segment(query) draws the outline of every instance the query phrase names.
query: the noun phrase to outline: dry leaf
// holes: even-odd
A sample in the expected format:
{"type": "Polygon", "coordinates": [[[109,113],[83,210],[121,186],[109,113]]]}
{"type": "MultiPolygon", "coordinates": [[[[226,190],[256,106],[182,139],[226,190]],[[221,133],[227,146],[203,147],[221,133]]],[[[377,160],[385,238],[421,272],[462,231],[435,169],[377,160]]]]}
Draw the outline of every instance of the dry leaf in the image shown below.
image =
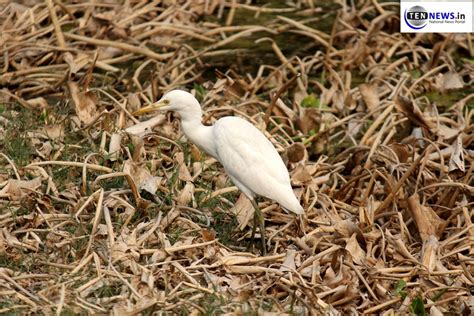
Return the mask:
{"type": "Polygon", "coordinates": [[[311,20],[324,18],[327,10],[312,1],[235,1],[207,0],[185,1],[21,1],[8,1],[0,10],[0,258],[10,268],[0,268],[2,313],[55,313],[138,315],[157,309],[170,314],[182,312],[273,315],[410,314],[410,305],[419,294],[431,315],[474,313],[472,294],[472,217],[473,95],[474,65],[468,57],[473,44],[469,34],[404,37],[397,34],[399,19],[393,7],[376,0],[357,4],[341,1],[323,29],[311,20]],[[226,115],[243,117],[261,127],[276,90],[281,92],[264,132],[286,159],[297,187],[294,194],[306,204],[304,217],[288,215],[266,197],[257,197],[265,212],[267,256],[256,255],[259,241],[248,250],[254,207],[241,192],[222,190],[214,203],[197,204],[192,195],[230,186],[224,168],[189,141],[183,149],[183,126],[176,115],[150,115],[151,121],[139,122],[128,115],[167,91],[179,87],[192,90],[202,105],[204,125],[209,126],[226,115]],[[40,187],[23,188],[10,179],[28,179],[41,178],[40,187]],[[408,105],[399,100],[396,111],[377,121],[384,109],[391,110],[398,95],[408,96],[408,105]],[[136,185],[158,193],[146,201],[139,197],[136,185]],[[130,153],[124,143],[133,142],[133,158],[117,159],[130,153]],[[396,293],[400,280],[407,282],[402,293],[396,293]],[[61,275],[58,285],[50,282],[51,276],[61,275]],[[208,69],[217,69],[219,78],[211,77],[208,69]],[[119,140],[123,128],[131,138],[119,140]],[[295,86],[285,85],[298,73],[295,86]],[[102,184],[104,191],[94,191],[94,184],[102,184]],[[157,184],[161,177],[176,180],[157,184]],[[119,169],[128,170],[125,182],[119,169]],[[275,42],[264,44],[269,36],[275,42]],[[420,165],[411,163],[421,157],[420,165]]]}
{"type": "Polygon", "coordinates": [[[179,152],[175,154],[175,159],[178,165],[178,178],[183,181],[192,181],[192,177],[184,161],[184,154],[183,152],[179,152]]]}
{"type": "Polygon", "coordinates": [[[375,109],[380,105],[380,101],[378,93],[377,88],[374,84],[363,84],[359,85],[359,90],[364,101],[369,111],[371,111],[375,109]]]}
{"type": "Polygon", "coordinates": [[[365,263],[366,259],[366,255],[365,251],[361,248],[358,242],[356,237],[357,235],[355,232],[349,239],[346,243],[346,247],[345,248],[351,255],[354,263],[358,265],[362,265],[365,263]]]}
{"type": "Polygon", "coordinates": [[[88,64],[90,59],[92,59],[87,55],[82,53],[78,53],[76,58],[74,58],[72,54],[70,52],[66,52],[64,55],[64,59],[68,65],[70,74],[74,75],[88,64]]]}
{"type": "Polygon", "coordinates": [[[340,220],[336,221],[336,223],[334,227],[335,231],[343,237],[348,238],[353,235],[359,231],[359,227],[352,221],[348,219],[344,219],[346,220],[340,220]]]}
{"type": "Polygon", "coordinates": [[[127,100],[127,109],[132,113],[140,109],[141,105],[140,99],[137,93],[132,93],[128,95],[127,100]]]}
{"type": "Polygon", "coordinates": [[[49,141],[45,141],[47,142],[42,143],[41,147],[38,149],[35,148],[36,151],[38,155],[44,159],[45,159],[49,158],[53,149],[53,147],[49,141]]]}
{"type": "Polygon", "coordinates": [[[292,272],[296,270],[296,266],[295,261],[296,251],[292,249],[291,249],[287,251],[285,258],[279,270],[283,272],[287,272],[288,271],[292,272]]]}
{"type": "Polygon", "coordinates": [[[96,105],[97,101],[95,95],[90,91],[85,92],[81,92],[79,87],[76,82],[69,81],[67,84],[70,94],[75,106],[75,111],[81,122],[87,125],[93,123],[97,116],[97,112],[96,105]]]}
{"type": "Polygon", "coordinates": [[[457,170],[461,171],[463,174],[465,171],[465,167],[464,156],[462,140],[462,136],[460,133],[456,139],[453,144],[452,146],[453,148],[451,156],[449,162],[449,172],[453,172],[457,170]]]}
{"type": "MultiPolygon", "coordinates": [[[[129,137],[133,145],[134,149],[132,155],[132,157],[133,161],[138,162],[142,161],[142,158],[145,156],[144,143],[143,139],[141,137],[133,135],[129,135],[129,137]]],[[[152,170],[154,169],[153,167],[152,170]]]]}
{"type": "MultiPolygon", "coordinates": [[[[10,102],[11,102],[12,96],[12,94],[9,89],[5,88],[2,88],[0,91],[0,103],[2,103],[6,104],[10,102]]],[[[1,37],[0,39],[0,44],[1,42],[1,37]]],[[[0,82],[1,84],[1,80],[0,82]]]]}
{"type": "Polygon", "coordinates": [[[317,185],[317,186],[322,185],[326,183],[330,180],[330,175],[329,173],[324,175],[314,178],[313,177],[312,184],[317,185]]]}
{"type": "Polygon", "coordinates": [[[64,138],[65,133],[64,126],[61,124],[56,124],[52,125],[49,125],[44,127],[43,129],[44,133],[49,139],[54,140],[63,140],[64,138]]]}
{"type": "Polygon", "coordinates": [[[245,256],[237,255],[227,255],[220,258],[220,260],[223,265],[230,266],[245,264],[248,264],[250,258],[245,256]]]}
{"type": "Polygon", "coordinates": [[[202,237],[205,242],[215,240],[216,234],[214,231],[208,229],[204,229],[200,231],[202,232],[201,233],[202,237]]]}
{"type": "Polygon", "coordinates": [[[234,214],[235,214],[239,223],[239,229],[242,230],[246,227],[249,221],[249,220],[253,218],[255,210],[250,200],[242,193],[241,193],[238,199],[235,204],[231,207],[230,211],[234,214]]]}
{"type": "Polygon", "coordinates": [[[190,146],[191,156],[193,160],[197,162],[201,161],[203,154],[202,152],[196,145],[192,144],[190,146]]]}
{"type": "Polygon", "coordinates": [[[37,97],[37,98],[26,100],[26,103],[34,109],[37,109],[42,110],[48,107],[49,105],[47,101],[42,97],[37,97]]]}
{"type": "Polygon", "coordinates": [[[406,116],[411,122],[417,126],[422,127],[429,129],[433,127],[433,125],[430,121],[426,120],[423,114],[412,100],[404,96],[400,96],[395,99],[395,104],[396,108],[406,116]]]}
{"type": "Polygon", "coordinates": [[[110,140],[108,153],[109,155],[109,160],[111,161],[115,161],[119,158],[121,151],[121,149],[122,133],[113,133],[110,140]]]}
{"type": "Polygon", "coordinates": [[[135,262],[140,256],[137,245],[136,230],[134,230],[129,233],[126,231],[122,231],[121,235],[117,239],[111,248],[111,254],[113,262],[120,262],[132,268],[135,262]]]}
{"type": "Polygon", "coordinates": [[[428,315],[433,316],[441,316],[446,315],[438,309],[435,305],[434,305],[430,307],[430,314],[428,315]]]}
{"type": "Polygon", "coordinates": [[[404,144],[396,143],[391,143],[389,146],[395,153],[397,155],[398,161],[401,163],[406,163],[409,157],[409,150],[408,145],[404,144]]]}
{"type": "Polygon", "coordinates": [[[193,200],[194,196],[194,191],[195,187],[193,183],[191,181],[187,181],[185,186],[180,192],[178,195],[177,200],[178,205],[186,206],[193,200]]]}
{"type": "Polygon", "coordinates": [[[310,131],[312,131],[317,130],[321,121],[321,113],[318,109],[312,108],[305,108],[303,109],[302,109],[299,117],[297,122],[299,126],[299,127],[303,134],[308,135],[310,131]]]}
{"type": "Polygon", "coordinates": [[[446,91],[456,89],[460,89],[464,87],[464,84],[461,77],[458,73],[451,71],[444,74],[443,73],[443,78],[442,91],[446,91]]]}
{"type": "Polygon", "coordinates": [[[41,186],[41,179],[42,178],[38,177],[31,180],[20,180],[10,179],[0,192],[0,197],[6,197],[10,199],[15,201],[19,200],[26,195],[30,194],[41,186]]]}
{"type": "Polygon", "coordinates": [[[355,137],[361,130],[364,125],[362,122],[356,121],[350,121],[347,129],[349,134],[353,137],[355,137]]]}
{"type": "Polygon", "coordinates": [[[293,144],[287,148],[286,153],[286,154],[290,163],[295,163],[300,161],[307,157],[306,149],[304,145],[300,143],[295,143],[293,144]]]}
{"type": "Polygon", "coordinates": [[[460,131],[457,129],[449,127],[443,124],[439,124],[438,129],[436,133],[445,140],[449,140],[453,138],[458,135],[460,131]]]}
{"type": "Polygon", "coordinates": [[[312,177],[308,170],[304,165],[300,164],[299,163],[292,173],[291,178],[292,184],[296,186],[300,186],[306,183],[307,183],[311,182],[312,178],[312,177]]]}
{"type": "Polygon", "coordinates": [[[217,189],[221,189],[227,187],[227,185],[229,178],[226,173],[220,173],[215,179],[215,188],[217,189]]]}
{"type": "Polygon", "coordinates": [[[437,238],[433,235],[430,235],[424,242],[423,247],[421,253],[421,262],[423,266],[427,268],[429,273],[434,272],[435,270],[437,259],[437,252],[439,247],[439,243],[437,238]]]}
{"type": "Polygon", "coordinates": [[[410,213],[414,220],[420,234],[422,240],[425,241],[432,235],[438,236],[439,232],[439,229],[442,225],[444,221],[440,219],[438,215],[429,207],[420,204],[419,195],[416,193],[409,197],[407,201],[408,205],[408,209],[410,213]]]}
{"type": "Polygon", "coordinates": [[[155,194],[158,188],[159,182],[161,181],[161,177],[152,176],[148,170],[140,166],[131,160],[125,161],[123,171],[129,174],[133,179],[137,186],[138,190],[144,190],[152,194],[155,194]]]}
{"type": "Polygon", "coordinates": [[[150,119],[131,126],[126,128],[125,132],[131,135],[142,137],[143,137],[153,132],[153,128],[158,125],[162,124],[166,119],[167,118],[163,115],[157,115],[150,119]]]}

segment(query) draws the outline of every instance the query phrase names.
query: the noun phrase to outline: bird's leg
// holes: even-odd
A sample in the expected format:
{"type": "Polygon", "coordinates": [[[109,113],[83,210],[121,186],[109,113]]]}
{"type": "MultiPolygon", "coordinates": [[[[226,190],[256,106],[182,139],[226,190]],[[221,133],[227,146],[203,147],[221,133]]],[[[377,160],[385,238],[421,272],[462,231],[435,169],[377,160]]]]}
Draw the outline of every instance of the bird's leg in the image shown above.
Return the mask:
{"type": "Polygon", "coordinates": [[[253,246],[255,237],[256,230],[257,224],[257,217],[254,213],[253,220],[252,232],[251,235],[250,242],[247,247],[247,251],[249,251],[251,246],[253,246]]]}
{"type": "Polygon", "coordinates": [[[260,228],[261,242],[261,247],[262,255],[266,256],[266,250],[265,233],[265,229],[264,218],[262,213],[258,206],[257,202],[253,199],[251,199],[252,204],[255,210],[254,219],[254,225],[252,233],[252,242],[255,233],[256,227],[256,220],[258,220],[260,228]]]}

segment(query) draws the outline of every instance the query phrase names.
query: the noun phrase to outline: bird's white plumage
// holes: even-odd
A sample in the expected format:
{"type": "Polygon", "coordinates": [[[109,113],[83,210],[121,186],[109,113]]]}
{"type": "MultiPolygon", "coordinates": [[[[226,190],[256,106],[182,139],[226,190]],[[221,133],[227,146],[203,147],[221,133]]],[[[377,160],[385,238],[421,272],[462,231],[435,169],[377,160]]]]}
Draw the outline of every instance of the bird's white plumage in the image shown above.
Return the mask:
{"type": "Polygon", "coordinates": [[[296,213],[301,214],[303,211],[292,190],[288,172],[279,154],[271,143],[255,126],[244,120],[238,117],[225,117],[218,120],[213,127],[213,134],[216,146],[218,159],[237,187],[252,198],[257,194],[275,200],[287,209],[296,213]]]}
{"type": "Polygon", "coordinates": [[[303,210],[292,189],[288,172],[280,156],[271,142],[252,124],[238,117],[225,117],[220,119],[212,126],[202,126],[202,111],[198,101],[190,93],[179,90],[174,90],[164,95],[158,102],[163,110],[171,110],[180,114],[183,132],[195,144],[219,160],[235,185],[252,200],[257,194],[276,201],[286,209],[297,214],[302,214],[303,210]]]}
{"type": "Polygon", "coordinates": [[[290,185],[290,179],[283,161],[271,142],[252,124],[242,118],[229,116],[220,119],[213,125],[213,132],[219,157],[230,164],[235,156],[239,156],[243,159],[242,163],[250,166],[259,166],[263,172],[282,184],[286,185],[290,185]]]}

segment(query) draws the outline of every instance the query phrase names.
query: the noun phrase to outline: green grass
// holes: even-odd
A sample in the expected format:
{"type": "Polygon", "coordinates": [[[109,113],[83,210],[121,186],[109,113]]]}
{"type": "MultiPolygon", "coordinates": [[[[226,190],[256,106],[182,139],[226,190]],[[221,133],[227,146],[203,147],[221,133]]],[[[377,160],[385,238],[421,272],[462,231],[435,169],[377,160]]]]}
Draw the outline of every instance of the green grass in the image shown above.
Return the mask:
{"type": "Polygon", "coordinates": [[[9,268],[17,268],[21,264],[21,260],[17,260],[18,258],[11,255],[9,256],[5,253],[1,253],[0,256],[0,267],[9,268]]]}
{"type": "MultiPolygon", "coordinates": [[[[9,297],[4,297],[3,300],[0,300],[0,309],[14,308],[14,306],[19,305],[14,303],[13,303],[9,297]]],[[[7,316],[16,316],[23,315],[26,313],[27,309],[26,307],[21,309],[16,308],[7,312],[3,313],[2,314],[2,315],[7,316]],[[23,313],[22,311],[23,309],[23,313]]]]}
{"type": "Polygon", "coordinates": [[[180,227],[174,227],[174,228],[169,230],[168,236],[169,242],[170,240],[171,245],[175,244],[180,238],[182,234],[186,232],[186,231],[184,228],[180,227]]]}
{"type": "Polygon", "coordinates": [[[6,155],[11,159],[19,166],[23,166],[28,164],[33,154],[33,151],[24,132],[17,132],[13,130],[8,130],[5,134],[5,141],[3,145],[6,155]]]}
{"type": "Polygon", "coordinates": [[[15,249],[8,254],[0,254],[0,267],[8,268],[15,271],[20,271],[23,273],[43,273],[48,268],[38,262],[39,256],[35,254],[30,251],[25,249],[25,253],[23,253],[23,250],[15,249]]]}
{"type": "Polygon", "coordinates": [[[100,186],[106,191],[108,191],[114,189],[120,189],[124,188],[124,184],[126,181],[124,177],[122,176],[118,176],[120,177],[114,177],[106,179],[100,182],[100,186]]]}
{"type": "Polygon", "coordinates": [[[220,242],[225,245],[241,245],[237,241],[235,237],[238,225],[239,225],[237,218],[234,214],[228,212],[212,211],[212,217],[214,222],[212,228],[216,231],[216,235],[220,242]]]}
{"type": "Polygon", "coordinates": [[[2,151],[19,167],[26,165],[31,161],[34,151],[29,141],[27,133],[27,127],[33,126],[37,126],[40,120],[36,117],[35,113],[29,110],[19,107],[18,110],[18,115],[15,117],[7,117],[9,121],[5,128],[4,138],[0,143],[0,151],[2,151]]]}
{"type": "MultiPolygon", "coordinates": [[[[226,312],[224,308],[229,303],[225,297],[217,294],[207,294],[201,299],[199,304],[202,309],[199,313],[200,316],[206,316],[221,315],[226,312]]],[[[181,315],[189,315],[193,309],[191,306],[182,307],[178,314],[181,315]]]]}
{"type": "MultiPolygon", "coordinates": [[[[471,93],[474,93],[474,89],[470,89],[466,87],[466,89],[461,89],[457,90],[449,91],[449,93],[442,93],[438,91],[430,91],[425,94],[428,99],[429,99],[430,103],[435,104],[440,111],[442,113],[456,103],[471,93]]],[[[466,104],[466,107],[470,109],[474,108],[474,102],[471,98],[471,101],[466,104]]]]}
{"type": "Polygon", "coordinates": [[[96,297],[101,298],[106,298],[116,296],[120,294],[122,289],[121,284],[116,283],[118,284],[108,284],[101,287],[97,289],[94,293],[96,297]]]}

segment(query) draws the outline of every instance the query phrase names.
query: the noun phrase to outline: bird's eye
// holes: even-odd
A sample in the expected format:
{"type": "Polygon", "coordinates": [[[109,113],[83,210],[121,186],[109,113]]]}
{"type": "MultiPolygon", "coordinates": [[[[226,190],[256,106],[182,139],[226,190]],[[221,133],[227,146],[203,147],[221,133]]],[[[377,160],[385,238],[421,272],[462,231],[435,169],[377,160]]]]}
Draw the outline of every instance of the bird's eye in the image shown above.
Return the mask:
{"type": "Polygon", "coordinates": [[[164,102],[163,103],[166,105],[167,105],[171,102],[167,99],[166,99],[162,101],[164,102]]]}

